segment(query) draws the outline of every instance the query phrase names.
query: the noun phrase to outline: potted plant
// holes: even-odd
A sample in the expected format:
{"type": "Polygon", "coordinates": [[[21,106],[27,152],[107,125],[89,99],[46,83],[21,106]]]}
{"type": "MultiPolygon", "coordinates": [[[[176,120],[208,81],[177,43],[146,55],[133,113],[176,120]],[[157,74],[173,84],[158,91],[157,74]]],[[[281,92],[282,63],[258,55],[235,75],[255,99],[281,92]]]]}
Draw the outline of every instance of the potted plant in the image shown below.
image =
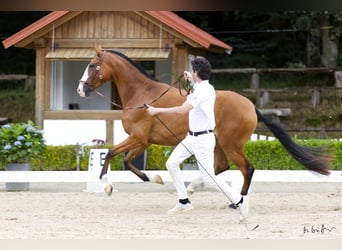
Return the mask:
{"type": "MultiPolygon", "coordinates": [[[[0,166],[5,167],[9,171],[16,171],[29,170],[29,164],[31,159],[37,155],[41,154],[46,147],[42,132],[39,127],[29,120],[25,123],[12,123],[4,125],[0,128],[0,166]]],[[[6,190],[11,191],[28,190],[28,183],[6,183],[6,190]]]]}

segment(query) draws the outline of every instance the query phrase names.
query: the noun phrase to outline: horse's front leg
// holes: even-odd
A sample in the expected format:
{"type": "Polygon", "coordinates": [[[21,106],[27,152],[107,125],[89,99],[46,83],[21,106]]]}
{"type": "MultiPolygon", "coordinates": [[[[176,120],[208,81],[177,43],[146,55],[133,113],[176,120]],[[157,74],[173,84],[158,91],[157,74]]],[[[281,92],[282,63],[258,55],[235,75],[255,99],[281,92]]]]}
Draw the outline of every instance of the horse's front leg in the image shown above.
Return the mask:
{"type": "Polygon", "coordinates": [[[116,155],[118,154],[113,154],[113,153],[110,149],[107,154],[106,153],[105,161],[100,174],[99,178],[102,179],[103,176],[106,175],[108,170],[109,164],[112,158],[116,155]]]}

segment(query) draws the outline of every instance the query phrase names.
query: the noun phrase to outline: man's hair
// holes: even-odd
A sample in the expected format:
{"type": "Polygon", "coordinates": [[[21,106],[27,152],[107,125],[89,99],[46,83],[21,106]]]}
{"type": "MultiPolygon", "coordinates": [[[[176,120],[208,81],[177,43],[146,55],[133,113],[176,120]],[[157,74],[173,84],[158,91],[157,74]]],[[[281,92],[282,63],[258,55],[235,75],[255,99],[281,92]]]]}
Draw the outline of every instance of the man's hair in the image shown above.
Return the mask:
{"type": "Polygon", "coordinates": [[[209,61],[203,57],[197,57],[197,58],[191,61],[193,71],[196,71],[198,76],[203,80],[209,80],[211,72],[211,65],[209,61]]]}

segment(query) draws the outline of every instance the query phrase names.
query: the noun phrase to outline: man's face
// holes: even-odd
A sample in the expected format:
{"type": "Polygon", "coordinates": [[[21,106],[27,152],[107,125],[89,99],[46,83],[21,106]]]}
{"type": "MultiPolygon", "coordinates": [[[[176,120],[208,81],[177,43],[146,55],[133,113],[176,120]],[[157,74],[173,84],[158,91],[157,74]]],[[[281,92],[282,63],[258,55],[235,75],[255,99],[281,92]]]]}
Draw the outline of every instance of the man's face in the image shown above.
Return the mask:
{"type": "Polygon", "coordinates": [[[197,71],[193,70],[192,71],[192,75],[195,83],[196,82],[200,82],[197,74],[197,71]]]}

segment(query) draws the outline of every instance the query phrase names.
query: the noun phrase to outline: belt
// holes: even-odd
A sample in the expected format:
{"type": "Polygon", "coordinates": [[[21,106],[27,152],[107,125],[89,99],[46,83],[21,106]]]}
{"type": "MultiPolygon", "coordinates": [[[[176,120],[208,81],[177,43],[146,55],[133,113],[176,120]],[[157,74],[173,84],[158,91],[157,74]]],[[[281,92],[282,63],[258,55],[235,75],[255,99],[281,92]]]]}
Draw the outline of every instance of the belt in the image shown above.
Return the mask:
{"type": "Polygon", "coordinates": [[[189,135],[194,136],[196,136],[204,134],[212,133],[214,131],[212,130],[206,130],[204,131],[199,131],[197,132],[189,131],[189,135]]]}

